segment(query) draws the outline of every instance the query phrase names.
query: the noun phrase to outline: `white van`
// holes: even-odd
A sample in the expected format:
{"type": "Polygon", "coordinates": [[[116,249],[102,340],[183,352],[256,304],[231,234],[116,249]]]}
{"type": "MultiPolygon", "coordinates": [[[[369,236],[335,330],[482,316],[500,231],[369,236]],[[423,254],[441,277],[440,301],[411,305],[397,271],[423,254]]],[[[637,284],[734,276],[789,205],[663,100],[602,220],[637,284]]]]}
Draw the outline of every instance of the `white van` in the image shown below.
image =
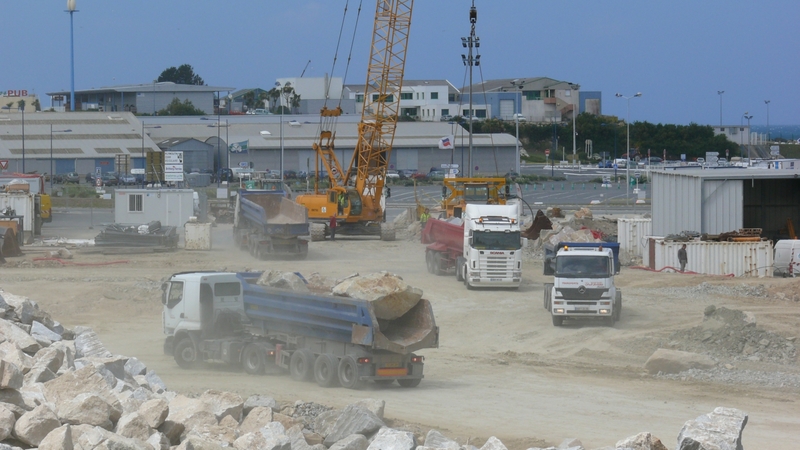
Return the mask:
{"type": "Polygon", "coordinates": [[[800,271],[800,239],[777,240],[774,249],[774,276],[790,276],[795,277],[800,271]]]}

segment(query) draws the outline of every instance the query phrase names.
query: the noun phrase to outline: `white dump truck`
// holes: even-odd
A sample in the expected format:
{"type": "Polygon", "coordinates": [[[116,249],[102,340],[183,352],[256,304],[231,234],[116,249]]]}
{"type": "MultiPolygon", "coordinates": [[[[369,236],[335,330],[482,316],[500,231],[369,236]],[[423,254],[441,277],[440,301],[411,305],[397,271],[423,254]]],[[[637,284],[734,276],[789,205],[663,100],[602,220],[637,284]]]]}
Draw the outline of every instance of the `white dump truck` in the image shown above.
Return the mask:
{"type": "Polygon", "coordinates": [[[441,275],[453,269],[458,281],[463,281],[468,289],[479,287],[507,287],[518,288],[521,283],[521,252],[520,227],[517,212],[517,205],[477,205],[468,204],[462,218],[452,218],[448,220],[429,219],[422,233],[422,243],[426,244],[426,261],[429,272],[441,275]]]}
{"type": "Polygon", "coordinates": [[[554,326],[561,326],[564,319],[591,318],[599,318],[611,327],[620,317],[622,309],[622,292],[614,285],[614,275],[618,271],[614,253],[611,248],[605,247],[600,243],[593,244],[581,243],[574,247],[567,243],[560,243],[555,250],[555,256],[545,259],[545,271],[554,274],[554,282],[545,284],[544,291],[544,308],[550,312],[554,326]]]}

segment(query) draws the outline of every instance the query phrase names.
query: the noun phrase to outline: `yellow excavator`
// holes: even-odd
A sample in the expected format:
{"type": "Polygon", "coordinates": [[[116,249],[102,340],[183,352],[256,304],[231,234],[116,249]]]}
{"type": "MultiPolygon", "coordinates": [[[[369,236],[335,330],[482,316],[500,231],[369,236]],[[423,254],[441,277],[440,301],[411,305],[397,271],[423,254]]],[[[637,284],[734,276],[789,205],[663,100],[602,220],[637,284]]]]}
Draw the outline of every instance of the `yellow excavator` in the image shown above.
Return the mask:
{"type": "Polygon", "coordinates": [[[312,241],[323,240],[330,232],[329,225],[332,220],[336,220],[336,235],[365,235],[378,236],[383,240],[394,240],[396,234],[391,224],[385,222],[385,181],[398,119],[400,98],[413,5],[413,0],[378,0],[377,3],[361,121],[358,125],[357,143],[349,165],[343,168],[334,152],[335,126],[342,111],[340,107],[329,109],[325,106],[321,111],[319,139],[314,143],[316,174],[323,168],[329,175],[330,187],[325,190],[320,190],[316,182],[314,193],[297,196],[296,201],[308,208],[312,241]]]}

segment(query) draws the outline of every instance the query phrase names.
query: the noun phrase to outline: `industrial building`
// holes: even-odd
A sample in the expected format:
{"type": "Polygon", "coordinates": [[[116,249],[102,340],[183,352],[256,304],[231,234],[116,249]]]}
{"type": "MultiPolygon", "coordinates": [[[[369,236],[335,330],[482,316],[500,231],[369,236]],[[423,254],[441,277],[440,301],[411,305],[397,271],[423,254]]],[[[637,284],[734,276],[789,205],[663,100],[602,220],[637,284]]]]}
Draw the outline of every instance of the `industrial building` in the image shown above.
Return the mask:
{"type": "Polygon", "coordinates": [[[654,236],[664,236],[689,231],[711,234],[717,234],[747,228],[759,228],[763,230],[762,236],[775,240],[787,237],[788,224],[800,224],[800,170],[744,169],[729,169],[652,172],[652,232],[654,236]]]}
{"type": "MultiPolygon", "coordinates": [[[[143,168],[147,152],[176,151],[188,152],[185,169],[215,170],[221,167],[236,167],[244,163],[258,170],[279,170],[282,152],[284,170],[314,170],[315,153],[311,146],[319,137],[319,116],[285,115],[281,126],[281,115],[154,117],[138,117],[129,112],[76,112],[72,113],[39,112],[25,114],[24,119],[21,113],[0,114],[0,160],[9,172],[67,173],[76,172],[82,175],[91,172],[127,171],[131,168],[143,168]],[[229,143],[247,143],[245,152],[227,153],[229,143]],[[118,161],[124,161],[122,168],[116,167],[118,161]]],[[[469,164],[469,135],[461,126],[443,122],[400,122],[397,128],[390,165],[394,169],[416,169],[426,172],[445,163],[454,163],[463,168],[469,164]],[[453,136],[453,150],[439,150],[439,140],[446,136],[453,136]]],[[[509,134],[474,134],[472,164],[476,175],[503,174],[515,167],[517,140],[509,134]]],[[[351,114],[340,117],[336,138],[337,155],[343,164],[348,164],[356,144],[360,115],[351,114]]]]}

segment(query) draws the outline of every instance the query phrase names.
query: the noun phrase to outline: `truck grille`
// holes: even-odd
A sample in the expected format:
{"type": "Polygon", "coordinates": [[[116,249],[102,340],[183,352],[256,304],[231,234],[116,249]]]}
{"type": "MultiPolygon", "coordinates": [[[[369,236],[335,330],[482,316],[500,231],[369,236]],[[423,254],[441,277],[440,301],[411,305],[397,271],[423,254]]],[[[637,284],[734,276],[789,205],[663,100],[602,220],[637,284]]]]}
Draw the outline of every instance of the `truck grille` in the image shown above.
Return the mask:
{"type": "Polygon", "coordinates": [[[489,277],[507,277],[511,271],[515,270],[513,257],[507,256],[486,256],[480,260],[480,268],[481,272],[486,274],[489,277]]]}
{"type": "Polygon", "coordinates": [[[561,293],[561,296],[567,299],[584,300],[599,300],[604,293],[608,292],[608,289],[584,289],[584,292],[579,292],[582,290],[579,288],[557,288],[557,291],[561,293]]]}

